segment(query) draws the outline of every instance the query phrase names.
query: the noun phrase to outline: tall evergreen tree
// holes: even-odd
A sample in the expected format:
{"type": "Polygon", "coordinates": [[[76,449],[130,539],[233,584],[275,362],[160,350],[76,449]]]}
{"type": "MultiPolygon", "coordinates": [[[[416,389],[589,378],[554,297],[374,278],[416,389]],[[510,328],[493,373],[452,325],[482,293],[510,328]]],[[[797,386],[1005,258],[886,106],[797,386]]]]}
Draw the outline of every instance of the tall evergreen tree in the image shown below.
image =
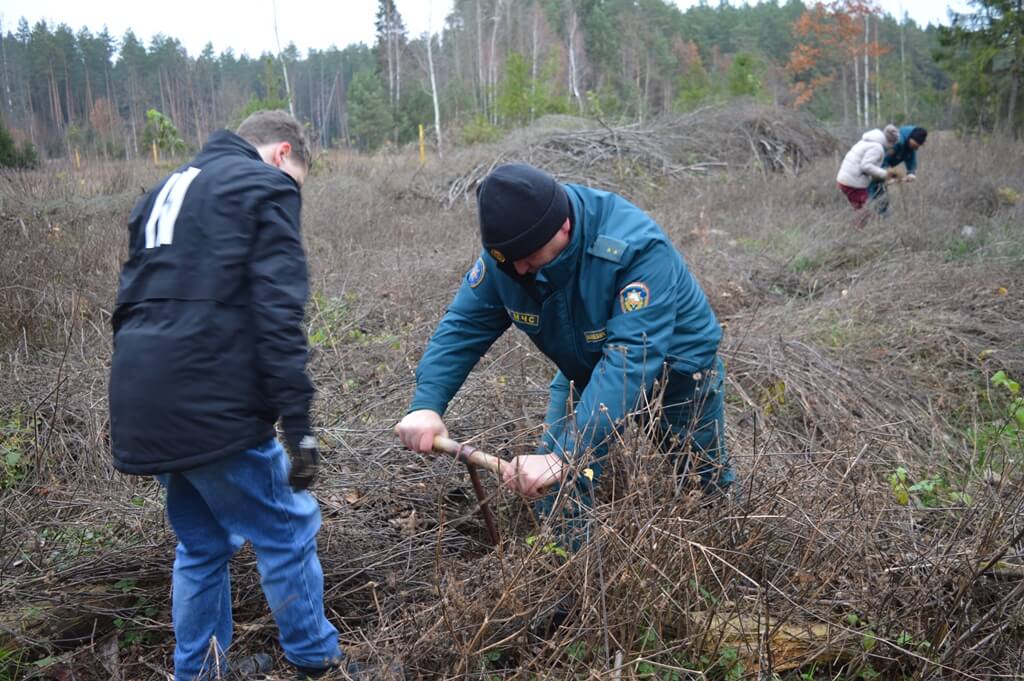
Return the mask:
{"type": "Polygon", "coordinates": [[[371,151],[378,149],[388,137],[394,126],[392,113],[382,81],[374,71],[364,70],[354,76],[348,94],[348,103],[351,132],[361,148],[371,151]]]}
{"type": "Polygon", "coordinates": [[[963,123],[985,129],[999,129],[1015,136],[1024,134],[1024,11],[1024,0],[970,0],[975,12],[954,14],[951,26],[940,29],[941,57],[950,68],[957,82],[957,91],[961,104],[961,119],[963,123]]]}

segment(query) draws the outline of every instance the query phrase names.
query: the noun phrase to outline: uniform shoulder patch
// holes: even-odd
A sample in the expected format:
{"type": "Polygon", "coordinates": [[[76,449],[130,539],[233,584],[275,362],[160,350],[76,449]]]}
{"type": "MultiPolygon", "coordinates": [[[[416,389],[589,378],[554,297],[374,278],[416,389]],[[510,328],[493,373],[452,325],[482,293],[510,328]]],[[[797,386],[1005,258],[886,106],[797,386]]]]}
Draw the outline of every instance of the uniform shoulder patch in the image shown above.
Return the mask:
{"type": "Polygon", "coordinates": [[[473,288],[477,287],[484,279],[486,272],[486,266],[482,258],[478,258],[472,267],[468,272],[465,279],[472,289],[473,288]]]}
{"type": "Polygon", "coordinates": [[[625,242],[609,237],[601,235],[596,238],[587,251],[591,255],[616,263],[620,262],[628,246],[625,242]]]}
{"type": "Polygon", "coordinates": [[[626,285],[619,294],[620,306],[623,312],[626,313],[642,309],[648,305],[650,301],[650,289],[645,283],[637,281],[626,285]]]}

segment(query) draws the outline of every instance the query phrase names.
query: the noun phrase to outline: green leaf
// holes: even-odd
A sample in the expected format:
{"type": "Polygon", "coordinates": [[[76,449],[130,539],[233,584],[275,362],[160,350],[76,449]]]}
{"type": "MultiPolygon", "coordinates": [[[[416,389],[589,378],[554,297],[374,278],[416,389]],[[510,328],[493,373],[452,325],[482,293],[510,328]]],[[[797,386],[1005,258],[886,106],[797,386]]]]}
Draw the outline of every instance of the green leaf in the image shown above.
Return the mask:
{"type": "Polygon", "coordinates": [[[994,385],[1006,388],[1011,394],[1015,395],[1020,394],[1021,388],[1021,384],[1007,376],[1006,372],[1000,370],[992,374],[991,383],[994,385]]]}
{"type": "Polygon", "coordinates": [[[1003,370],[1000,370],[993,375],[990,380],[992,385],[1006,388],[1012,395],[1018,395],[1020,392],[1020,384],[1017,382],[1009,378],[1003,370]]]}
{"type": "Polygon", "coordinates": [[[892,491],[898,504],[905,506],[909,504],[910,500],[910,493],[908,489],[909,473],[904,467],[898,467],[888,478],[892,491]]]}
{"type": "Polygon", "coordinates": [[[579,660],[584,658],[586,654],[586,644],[582,641],[577,641],[566,647],[566,653],[572,660],[579,660]]]}
{"type": "Polygon", "coordinates": [[[643,676],[651,676],[655,674],[656,670],[654,666],[647,662],[640,662],[637,666],[637,671],[638,675],[643,676]]]}
{"type": "Polygon", "coordinates": [[[121,579],[113,585],[115,589],[117,589],[123,593],[127,593],[136,588],[137,582],[135,579],[121,579]]]}
{"type": "Polygon", "coordinates": [[[1010,412],[1018,427],[1024,429],[1024,398],[1017,398],[1010,404],[1010,412]]]}
{"type": "Polygon", "coordinates": [[[928,494],[933,494],[937,487],[941,485],[942,481],[938,479],[924,479],[910,486],[907,490],[911,493],[928,494]]]}

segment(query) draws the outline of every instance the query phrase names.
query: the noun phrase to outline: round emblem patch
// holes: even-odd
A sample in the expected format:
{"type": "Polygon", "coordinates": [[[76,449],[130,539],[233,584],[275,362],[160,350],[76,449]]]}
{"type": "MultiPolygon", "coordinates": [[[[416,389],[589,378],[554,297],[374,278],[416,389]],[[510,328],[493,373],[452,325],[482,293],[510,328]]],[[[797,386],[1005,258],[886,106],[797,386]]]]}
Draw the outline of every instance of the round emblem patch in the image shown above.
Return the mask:
{"type": "Polygon", "coordinates": [[[466,276],[467,283],[473,288],[479,285],[484,278],[486,271],[486,266],[482,258],[478,258],[466,276]]]}
{"type": "Polygon", "coordinates": [[[647,306],[650,301],[650,294],[648,286],[642,282],[632,282],[623,288],[620,293],[620,305],[623,312],[626,313],[641,309],[647,306]]]}
{"type": "Polygon", "coordinates": [[[499,263],[505,263],[506,259],[505,255],[500,251],[498,249],[492,248],[489,252],[492,257],[499,263]]]}

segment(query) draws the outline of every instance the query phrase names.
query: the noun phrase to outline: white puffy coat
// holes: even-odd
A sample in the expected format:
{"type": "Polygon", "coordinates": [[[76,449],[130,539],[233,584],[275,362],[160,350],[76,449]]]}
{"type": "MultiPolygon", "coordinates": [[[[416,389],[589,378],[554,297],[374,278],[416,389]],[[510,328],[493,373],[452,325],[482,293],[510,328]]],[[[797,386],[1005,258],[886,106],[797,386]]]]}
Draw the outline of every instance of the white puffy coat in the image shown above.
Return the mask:
{"type": "Polygon", "coordinates": [[[874,129],[864,133],[860,141],[855,144],[845,156],[840,168],[837,178],[838,183],[855,188],[866,188],[873,179],[885,180],[887,175],[886,171],[881,165],[884,159],[886,139],[883,131],[879,129],[874,129]]]}

